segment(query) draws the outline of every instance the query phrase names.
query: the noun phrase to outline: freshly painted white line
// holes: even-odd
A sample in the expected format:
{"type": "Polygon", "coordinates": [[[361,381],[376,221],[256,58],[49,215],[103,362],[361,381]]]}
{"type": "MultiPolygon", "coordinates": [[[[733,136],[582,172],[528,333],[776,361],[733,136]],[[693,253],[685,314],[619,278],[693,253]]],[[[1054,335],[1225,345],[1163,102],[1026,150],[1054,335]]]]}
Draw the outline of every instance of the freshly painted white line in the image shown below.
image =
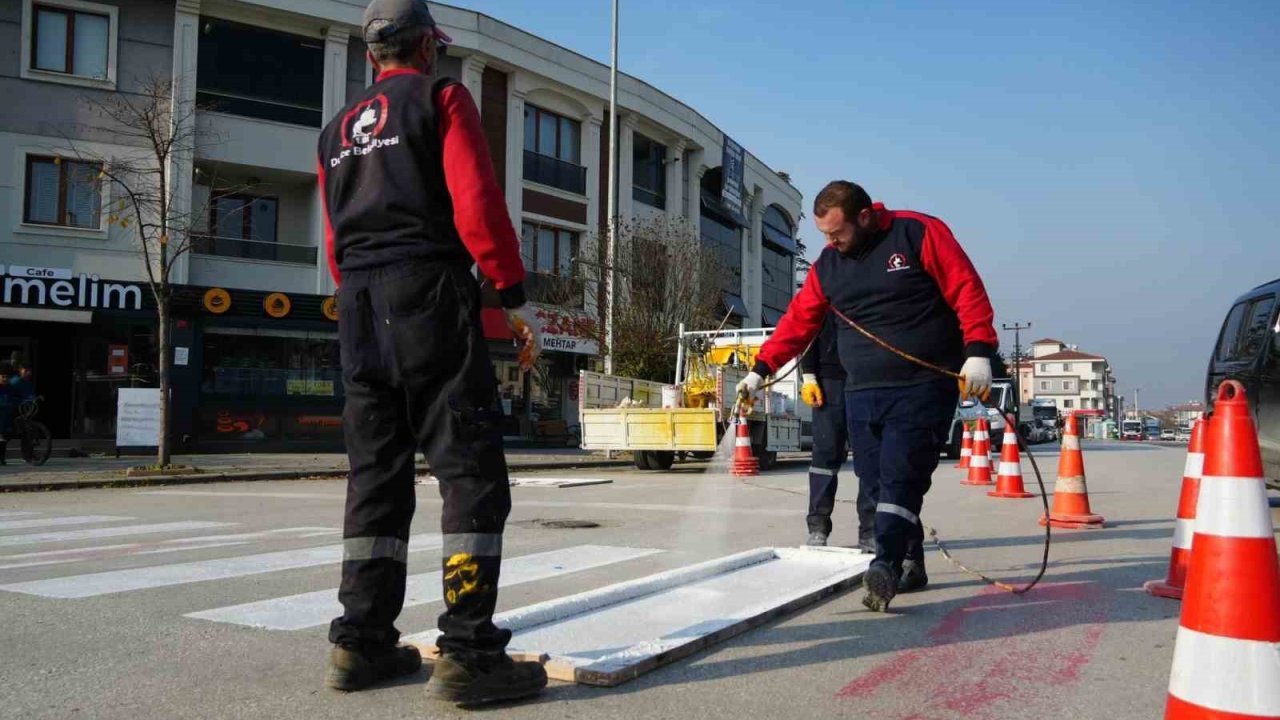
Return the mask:
{"type": "MultiPolygon", "coordinates": [[[[104,572],[1,585],[0,590],[54,598],[81,598],[144,589],[232,578],[337,563],[343,560],[343,544],[167,565],[104,572]]],[[[410,537],[410,552],[440,548],[442,540],[438,534],[424,534],[410,537]]]]}
{"type": "MultiPolygon", "coordinates": [[[[207,610],[186,615],[188,617],[276,630],[297,630],[325,624],[344,610],[337,600],[337,587],[325,590],[207,610]]],[[[655,549],[584,545],[507,559],[503,562],[499,587],[507,587],[581,571],[663,552],[655,549]]],[[[437,571],[410,576],[407,581],[405,608],[441,600],[441,573],[437,571]]]]}
{"type": "Polygon", "coordinates": [[[517,508],[533,507],[614,509],[627,511],[642,510],[691,514],[733,515],[737,514],[788,517],[796,517],[796,510],[764,508],[744,508],[728,506],[709,506],[689,505],[597,502],[541,501],[519,500],[516,504],[517,508]]]}
{"type": "Polygon", "coordinates": [[[341,529],[310,527],[293,527],[289,528],[282,528],[250,533],[199,536],[195,537],[174,539],[164,542],[172,544],[182,543],[187,544],[198,544],[228,540],[251,540],[278,537],[284,535],[293,535],[300,538],[340,533],[341,529]]]}
{"type": "Polygon", "coordinates": [[[0,565],[0,570],[8,570],[32,567],[78,562],[79,558],[71,558],[69,559],[59,559],[35,561],[24,562],[0,565]]]}
{"type": "Polygon", "coordinates": [[[102,523],[129,520],[133,517],[86,515],[88,516],[75,516],[57,517],[23,520],[0,521],[0,530],[5,530],[85,524],[102,523]]]}
{"type": "Polygon", "coordinates": [[[20,535],[0,536],[0,547],[46,543],[67,542],[125,536],[177,532],[235,526],[235,523],[196,521],[175,522],[87,529],[68,531],[59,531],[20,535]]]}
{"type": "Polygon", "coordinates": [[[0,511],[0,518],[6,518],[13,517],[37,515],[38,513],[33,512],[15,511],[0,511]]]}
{"type": "Polygon", "coordinates": [[[345,494],[340,493],[272,492],[224,491],[165,490],[153,490],[151,491],[140,491],[135,494],[144,495],[177,496],[196,497],[221,497],[234,498],[239,497],[281,499],[327,499],[345,500],[345,494]]]}

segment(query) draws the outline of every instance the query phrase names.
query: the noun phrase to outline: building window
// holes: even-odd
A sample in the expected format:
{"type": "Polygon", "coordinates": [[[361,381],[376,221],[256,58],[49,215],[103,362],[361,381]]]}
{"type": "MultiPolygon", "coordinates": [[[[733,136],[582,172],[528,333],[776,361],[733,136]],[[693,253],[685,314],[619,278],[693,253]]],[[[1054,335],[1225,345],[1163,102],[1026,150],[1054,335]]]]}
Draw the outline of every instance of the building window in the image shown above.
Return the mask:
{"type": "Polygon", "coordinates": [[[666,209],[666,181],[665,162],[667,147],[636,132],[633,142],[633,200],[660,209],[666,209]]]}
{"type": "Polygon", "coordinates": [[[1043,391],[1048,391],[1050,388],[1050,383],[1047,381],[1040,381],[1040,389],[1043,391]]]}
{"type": "Polygon", "coordinates": [[[525,267],[530,274],[527,280],[529,294],[533,300],[549,304],[576,307],[581,307],[583,302],[583,287],[578,276],[578,269],[575,264],[580,248],[580,234],[574,231],[524,222],[522,226],[521,252],[525,267]]]}
{"type": "Polygon", "coordinates": [[[1071,409],[1074,407],[1073,400],[1069,399],[1065,399],[1063,402],[1063,407],[1066,409],[1071,409]]]}
{"type": "Polygon", "coordinates": [[[764,307],[774,310],[778,313],[784,313],[788,306],[792,297],[794,284],[793,256],[766,245],[763,249],[763,263],[762,282],[763,288],[762,303],[764,307]]]}
{"type": "Polygon", "coordinates": [[[315,265],[317,250],[314,246],[286,244],[278,241],[279,200],[274,197],[258,197],[240,194],[216,196],[209,204],[209,221],[210,233],[193,237],[193,252],[214,256],[315,265]]]}
{"type": "Polygon", "coordinates": [[[24,219],[26,223],[98,230],[101,226],[101,164],[44,156],[27,156],[24,219]]]}
{"type": "Polygon", "coordinates": [[[33,69],[103,80],[108,79],[111,15],[78,11],[62,7],[43,5],[33,5],[31,55],[30,62],[33,69]]]}
{"type": "Polygon", "coordinates": [[[723,279],[723,289],[736,296],[741,293],[742,281],[742,234],[736,224],[719,218],[711,213],[704,211],[701,217],[700,230],[702,242],[715,252],[716,261],[723,279]]]}
{"type": "Polygon", "coordinates": [[[586,168],[581,165],[581,124],[577,121],[531,105],[526,105],[524,112],[524,179],[577,194],[585,194],[586,182],[586,168]]]}
{"type": "Polygon", "coordinates": [[[1065,380],[1062,383],[1062,389],[1065,391],[1070,391],[1072,388],[1072,382],[1065,380]]]}
{"type": "Polygon", "coordinates": [[[202,17],[197,66],[197,101],[203,106],[225,113],[312,127],[321,127],[324,84],[324,57],[322,40],[234,22],[202,17]]]}
{"type": "Polygon", "coordinates": [[[1040,372],[1043,373],[1048,373],[1048,369],[1047,371],[1048,365],[1046,364],[1041,364],[1040,368],[1040,372]]]}

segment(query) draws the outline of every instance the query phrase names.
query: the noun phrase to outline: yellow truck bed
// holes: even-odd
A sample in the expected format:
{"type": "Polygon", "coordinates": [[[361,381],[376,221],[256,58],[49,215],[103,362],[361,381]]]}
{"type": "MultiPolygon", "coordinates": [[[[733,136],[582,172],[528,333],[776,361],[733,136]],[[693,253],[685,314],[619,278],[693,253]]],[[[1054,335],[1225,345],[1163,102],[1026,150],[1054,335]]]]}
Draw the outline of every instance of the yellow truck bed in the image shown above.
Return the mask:
{"type": "Polygon", "coordinates": [[[717,447],[716,410],[703,408],[599,408],[582,410],[580,418],[582,448],[593,450],[657,450],[680,451],[715,451],[717,447]]]}

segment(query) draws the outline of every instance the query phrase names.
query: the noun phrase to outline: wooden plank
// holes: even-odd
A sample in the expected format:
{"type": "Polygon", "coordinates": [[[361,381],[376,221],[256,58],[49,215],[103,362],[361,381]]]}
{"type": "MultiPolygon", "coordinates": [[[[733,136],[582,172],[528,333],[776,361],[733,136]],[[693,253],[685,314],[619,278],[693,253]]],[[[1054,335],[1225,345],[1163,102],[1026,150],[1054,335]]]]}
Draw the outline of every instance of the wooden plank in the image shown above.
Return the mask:
{"type": "MultiPolygon", "coordinates": [[[[494,621],[516,633],[511,646],[543,657],[549,677],[562,681],[613,687],[669,663],[700,651],[858,584],[872,557],[859,551],[836,548],[761,548],[502,613],[494,621]]],[[[433,641],[437,633],[424,633],[413,638],[433,641]]]]}

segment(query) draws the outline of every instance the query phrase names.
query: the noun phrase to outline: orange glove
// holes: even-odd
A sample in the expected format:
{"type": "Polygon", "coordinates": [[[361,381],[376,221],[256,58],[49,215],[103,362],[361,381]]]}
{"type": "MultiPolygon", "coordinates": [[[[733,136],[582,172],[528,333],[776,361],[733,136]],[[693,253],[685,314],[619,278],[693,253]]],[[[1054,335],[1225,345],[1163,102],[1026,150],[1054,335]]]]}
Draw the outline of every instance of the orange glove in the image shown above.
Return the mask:
{"type": "Polygon", "coordinates": [[[808,405],[817,408],[824,406],[824,398],[823,393],[815,375],[806,372],[802,377],[801,399],[808,405]]]}
{"type": "Polygon", "coordinates": [[[522,370],[527,372],[532,368],[540,353],[540,342],[532,307],[526,304],[519,308],[508,309],[506,313],[508,325],[521,346],[518,355],[518,363],[522,370]]]}

